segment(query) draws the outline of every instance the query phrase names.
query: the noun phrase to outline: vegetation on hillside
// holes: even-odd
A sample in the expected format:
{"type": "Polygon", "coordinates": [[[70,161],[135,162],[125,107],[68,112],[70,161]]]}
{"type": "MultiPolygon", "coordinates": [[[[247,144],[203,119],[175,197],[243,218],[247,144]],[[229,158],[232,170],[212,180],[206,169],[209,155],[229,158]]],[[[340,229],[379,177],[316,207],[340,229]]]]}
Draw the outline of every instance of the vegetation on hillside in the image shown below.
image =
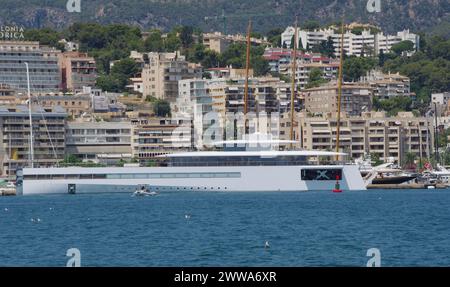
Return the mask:
{"type": "Polygon", "coordinates": [[[212,0],[208,1],[188,0],[101,0],[81,1],[82,13],[68,13],[66,6],[67,0],[2,0],[2,8],[0,12],[0,23],[15,23],[31,28],[40,28],[47,27],[60,29],[65,28],[76,22],[94,22],[103,24],[124,23],[141,27],[147,29],[160,29],[168,31],[174,26],[179,25],[198,27],[206,31],[221,31],[226,28],[227,32],[239,32],[244,33],[250,16],[257,32],[266,32],[276,27],[285,27],[293,23],[296,14],[301,24],[306,24],[311,28],[318,24],[326,24],[339,21],[344,13],[346,22],[354,22],[371,23],[381,26],[384,31],[394,32],[407,27],[413,30],[426,30],[438,25],[440,33],[447,33],[445,24],[448,19],[448,13],[450,6],[448,0],[408,0],[382,1],[382,13],[369,13],[366,8],[367,0],[356,1],[352,0],[323,0],[307,1],[287,0],[283,1],[275,0],[212,0]],[[223,12],[226,17],[225,21],[221,16],[223,12]]]}

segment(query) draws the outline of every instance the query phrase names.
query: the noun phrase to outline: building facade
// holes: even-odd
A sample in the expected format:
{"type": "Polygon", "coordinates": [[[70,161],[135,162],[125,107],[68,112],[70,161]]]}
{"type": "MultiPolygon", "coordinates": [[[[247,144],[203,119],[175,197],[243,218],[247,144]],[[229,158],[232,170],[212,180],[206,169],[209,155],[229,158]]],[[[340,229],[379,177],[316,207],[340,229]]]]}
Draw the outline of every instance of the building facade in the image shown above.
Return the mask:
{"type": "Polygon", "coordinates": [[[168,101],[172,103],[175,102],[178,96],[178,81],[185,79],[200,78],[202,77],[202,70],[200,65],[186,62],[185,57],[176,52],[177,53],[148,53],[144,58],[144,67],[142,71],[143,92],[144,96],[149,96],[168,101]]]}
{"type": "Polygon", "coordinates": [[[188,119],[156,118],[148,118],[146,119],[135,119],[131,120],[132,126],[132,152],[133,158],[137,159],[142,164],[147,164],[149,162],[158,160],[158,156],[183,151],[188,151],[193,149],[193,130],[192,121],[188,119]]]}
{"type": "MultiPolygon", "coordinates": [[[[14,178],[16,171],[21,168],[31,166],[30,149],[30,126],[28,106],[16,105],[18,106],[0,106],[0,137],[2,140],[0,144],[0,175],[4,177],[14,178]]],[[[65,130],[64,128],[67,114],[61,107],[45,108],[38,106],[32,106],[33,147],[34,159],[32,162],[35,167],[50,167],[55,166],[65,157],[65,130]]]]}
{"type": "Polygon", "coordinates": [[[132,128],[130,121],[124,122],[68,122],[66,125],[66,150],[67,154],[75,155],[80,159],[84,161],[91,161],[101,163],[115,163],[121,160],[130,160],[132,156],[131,144],[132,128]]]}
{"type": "MultiPolygon", "coordinates": [[[[303,95],[305,108],[307,112],[316,114],[333,113],[337,114],[338,108],[338,87],[336,83],[330,83],[330,84],[314,88],[304,90],[303,95]]],[[[372,107],[373,93],[372,87],[365,85],[346,83],[344,83],[342,87],[341,106],[341,112],[350,114],[351,115],[359,115],[365,111],[371,111],[372,107]]]]}
{"type": "Polygon", "coordinates": [[[433,93],[431,96],[431,101],[433,104],[435,103],[439,105],[447,106],[448,103],[450,99],[450,92],[444,92],[442,93],[433,93]]]}
{"type": "Polygon", "coordinates": [[[97,70],[95,60],[93,57],[89,57],[87,53],[75,52],[64,52],[59,55],[59,61],[62,77],[62,88],[63,90],[75,92],[76,91],[82,91],[84,86],[91,87],[95,86],[97,77],[97,70]]]}
{"type": "Polygon", "coordinates": [[[8,85],[4,84],[0,84],[0,105],[12,105],[16,103],[17,99],[16,94],[14,89],[10,89],[12,88],[8,85]]]}
{"type": "MultiPolygon", "coordinates": [[[[348,154],[353,159],[357,159],[369,155],[373,155],[385,161],[393,161],[397,163],[404,163],[406,153],[414,153],[418,158],[422,157],[423,159],[430,158],[434,152],[434,127],[432,118],[418,117],[409,112],[401,112],[395,117],[387,117],[384,112],[367,112],[359,116],[352,117],[345,115],[341,118],[340,139],[340,150],[348,154]]],[[[336,149],[337,122],[336,115],[329,114],[319,117],[311,117],[304,113],[299,113],[298,118],[299,123],[298,131],[301,148],[312,150],[327,150],[332,151],[336,149]]]]}
{"type": "Polygon", "coordinates": [[[59,56],[61,52],[52,48],[42,46],[37,42],[7,41],[0,41],[0,84],[7,84],[18,92],[26,93],[27,89],[27,76],[25,62],[29,63],[30,82],[31,92],[56,92],[60,90],[61,86],[61,80],[60,69],[58,63],[59,56]]]}
{"type": "MultiPolygon", "coordinates": [[[[205,48],[216,52],[221,53],[225,52],[229,45],[233,43],[246,43],[247,37],[244,35],[236,34],[238,35],[225,35],[220,32],[216,32],[212,33],[204,33],[202,39],[203,37],[203,44],[205,48]]],[[[261,39],[252,37],[251,36],[250,41],[252,45],[270,45],[266,38],[261,39]]]]}
{"type": "MultiPolygon", "coordinates": [[[[320,54],[314,53],[308,54],[298,51],[296,59],[296,79],[297,87],[304,89],[308,84],[311,71],[314,69],[320,70],[322,74],[322,78],[330,81],[337,79],[339,68],[339,61],[331,59],[320,54]]],[[[267,48],[262,56],[269,62],[270,71],[273,73],[278,73],[286,76],[291,80],[292,74],[292,49],[274,48],[267,48]]]]}
{"type": "MultiPolygon", "coordinates": [[[[365,29],[358,33],[353,33],[352,30],[347,30],[344,35],[344,50],[347,55],[364,56],[373,56],[378,54],[381,49],[385,53],[390,52],[393,45],[403,41],[412,41],[416,50],[419,46],[420,37],[417,35],[412,33],[408,30],[401,31],[394,35],[386,35],[382,32],[373,32],[369,29],[365,29]]],[[[340,55],[341,35],[338,31],[340,29],[336,27],[330,27],[330,28],[311,31],[305,30],[298,30],[298,37],[303,49],[307,49],[319,44],[323,41],[326,41],[332,39],[336,57],[340,55]]],[[[281,45],[290,49],[292,38],[295,33],[294,27],[287,27],[281,36],[281,45]]]]}
{"type": "Polygon", "coordinates": [[[410,83],[410,79],[408,77],[400,75],[399,73],[392,74],[392,73],[385,74],[380,71],[373,70],[366,77],[362,77],[361,82],[367,84],[371,86],[373,90],[373,94],[374,98],[381,99],[390,99],[396,97],[411,97],[410,83]]]}
{"type": "Polygon", "coordinates": [[[55,96],[47,95],[42,96],[32,97],[32,102],[43,107],[48,108],[59,106],[65,109],[69,117],[74,118],[80,117],[84,113],[88,113],[92,111],[92,100],[90,96],[86,95],[53,95],[55,96]]]}

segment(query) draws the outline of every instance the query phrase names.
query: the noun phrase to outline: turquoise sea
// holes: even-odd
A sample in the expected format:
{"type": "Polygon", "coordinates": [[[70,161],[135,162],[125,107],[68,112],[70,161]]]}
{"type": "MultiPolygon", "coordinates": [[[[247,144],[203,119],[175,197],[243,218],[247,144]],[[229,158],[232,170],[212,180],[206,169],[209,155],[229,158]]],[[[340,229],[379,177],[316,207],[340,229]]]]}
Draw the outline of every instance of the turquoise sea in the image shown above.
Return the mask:
{"type": "Polygon", "coordinates": [[[365,266],[370,257],[365,256],[369,248],[378,248],[381,252],[381,266],[450,266],[450,190],[371,190],[366,192],[346,192],[339,194],[327,192],[259,193],[213,193],[177,192],[161,194],[154,197],[133,197],[129,194],[107,194],[0,197],[0,266],[65,266],[69,258],[65,255],[68,249],[77,248],[81,251],[81,266],[313,266],[365,266]]]}

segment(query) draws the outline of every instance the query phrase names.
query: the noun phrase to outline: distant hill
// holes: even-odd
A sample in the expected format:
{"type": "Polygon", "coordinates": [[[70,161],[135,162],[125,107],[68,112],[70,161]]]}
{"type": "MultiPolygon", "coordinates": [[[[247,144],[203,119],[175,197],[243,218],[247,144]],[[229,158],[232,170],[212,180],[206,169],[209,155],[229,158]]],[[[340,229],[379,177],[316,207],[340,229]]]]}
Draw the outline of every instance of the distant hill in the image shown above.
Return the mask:
{"type": "Polygon", "coordinates": [[[346,22],[367,22],[381,26],[384,31],[392,32],[406,28],[416,31],[429,31],[437,26],[440,33],[448,34],[447,29],[450,17],[450,0],[381,0],[382,6],[382,13],[368,13],[366,9],[367,0],[81,0],[82,8],[82,13],[68,13],[66,9],[67,0],[0,0],[0,25],[20,24],[32,28],[50,27],[55,28],[62,28],[76,22],[121,23],[136,25],[146,29],[153,28],[159,28],[167,30],[178,24],[195,26],[205,31],[223,30],[224,22],[221,16],[223,11],[228,16],[226,25],[228,32],[245,32],[249,15],[253,18],[255,31],[266,32],[274,28],[287,26],[293,22],[294,15],[298,14],[301,23],[307,20],[316,20],[324,24],[340,20],[345,11],[346,22]]]}

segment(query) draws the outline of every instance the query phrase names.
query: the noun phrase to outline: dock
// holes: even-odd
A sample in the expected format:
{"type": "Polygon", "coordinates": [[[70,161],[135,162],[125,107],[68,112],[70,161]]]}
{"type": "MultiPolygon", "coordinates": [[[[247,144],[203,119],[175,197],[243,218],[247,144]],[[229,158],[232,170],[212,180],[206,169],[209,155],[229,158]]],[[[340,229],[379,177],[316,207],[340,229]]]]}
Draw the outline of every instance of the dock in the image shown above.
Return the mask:
{"type": "Polygon", "coordinates": [[[367,186],[367,189],[428,189],[429,186],[433,186],[437,189],[445,189],[449,188],[449,186],[445,184],[435,184],[437,185],[421,184],[413,183],[411,184],[371,184],[367,186]]]}

